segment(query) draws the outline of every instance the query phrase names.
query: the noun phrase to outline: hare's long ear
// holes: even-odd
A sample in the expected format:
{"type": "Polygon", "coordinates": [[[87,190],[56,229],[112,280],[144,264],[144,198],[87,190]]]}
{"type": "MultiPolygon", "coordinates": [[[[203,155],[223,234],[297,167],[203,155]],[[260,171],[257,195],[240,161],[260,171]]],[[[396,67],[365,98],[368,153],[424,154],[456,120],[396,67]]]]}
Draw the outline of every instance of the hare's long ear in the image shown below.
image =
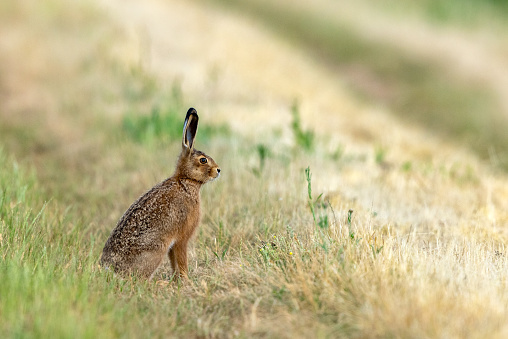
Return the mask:
{"type": "Polygon", "coordinates": [[[183,129],[182,150],[192,153],[195,138],[197,131],[199,118],[198,117],[197,112],[194,108],[190,108],[187,113],[184,124],[183,129]]]}

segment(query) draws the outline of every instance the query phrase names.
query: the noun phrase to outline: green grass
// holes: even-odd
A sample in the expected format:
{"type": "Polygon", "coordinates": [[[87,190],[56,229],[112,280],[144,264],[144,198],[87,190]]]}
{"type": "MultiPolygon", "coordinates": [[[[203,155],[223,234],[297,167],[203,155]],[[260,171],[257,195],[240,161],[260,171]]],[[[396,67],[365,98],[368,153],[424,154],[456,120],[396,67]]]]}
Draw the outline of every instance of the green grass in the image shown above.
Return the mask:
{"type": "Polygon", "coordinates": [[[297,102],[294,102],[291,108],[291,114],[293,119],[291,123],[291,129],[293,133],[296,145],[299,149],[303,149],[305,151],[312,151],[314,147],[314,133],[309,130],[304,130],[301,126],[299,107],[297,102]]]}
{"type": "Polygon", "coordinates": [[[2,258],[0,272],[2,286],[0,293],[2,320],[0,324],[2,333],[7,337],[45,337],[49,336],[68,337],[75,335],[79,337],[92,337],[100,333],[94,318],[95,310],[90,308],[89,299],[95,292],[89,288],[95,285],[92,280],[92,256],[86,255],[87,249],[81,243],[77,228],[61,217],[50,212],[52,203],[43,204],[34,176],[19,168],[19,166],[1,152],[0,159],[3,165],[0,173],[0,220],[1,248],[2,258]]]}
{"type": "MultiPolygon", "coordinates": [[[[339,240],[322,233],[320,246],[312,244],[312,232],[287,230],[279,222],[267,240],[273,245],[267,246],[251,237],[233,237],[221,221],[215,234],[215,247],[207,245],[209,235],[200,235],[197,240],[198,257],[202,260],[212,252],[217,259],[207,258],[206,263],[198,261],[201,277],[194,271],[193,283],[182,289],[175,283],[165,286],[133,280],[124,280],[101,271],[97,263],[100,249],[104,239],[95,235],[85,238],[82,224],[75,222],[72,212],[64,213],[52,201],[45,204],[34,175],[21,169],[1,152],[0,159],[5,165],[0,172],[1,197],[0,206],[2,260],[0,270],[2,285],[0,292],[1,331],[5,337],[41,338],[46,337],[104,338],[121,336],[134,337],[157,335],[188,335],[225,336],[233,324],[239,328],[239,334],[244,333],[242,322],[249,318],[250,303],[258,303],[259,278],[272,277],[261,285],[264,302],[257,306],[264,315],[271,307],[271,298],[296,311],[295,306],[287,303],[292,292],[300,300],[298,308],[317,308],[318,321],[328,323],[331,311],[326,305],[331,301],[322,297],[318,287],[309,296],[285,286],[296,279],[302,267],[311,267],[334,254],[324,250],[339,240]],[[246,294],[240,299],[222,297],[223,292],[238,287],[246,294]],[[224,272],[231,265],[242,268],[230,273],[224,272]],[[253,241],[259,245],[248,245],[253,241]]],[[[353,333],[348,324],[341,324],[336,333],[353,333]]],[[[257,333],[269,333],[265,326],[257,333]]]]}
{"type": "MultiPolygon", "coordinates": [[[[181,113],[185,109],[180,105],[169,104],[169,106],[162,110],[155,106],[149,114],[132,113],[132,112],[126,114],[123,119],[123,128],[127,136],[138,142],[147,146],[155,143],[159,144],[173,142],[182,138],[182,125],[181,113]]],[[[199,127],[199,135],[198,140],[201,142],[209,141],[213,136],[218,135],[227,136],[230,132],[229,127],[224,124],[220,125],[207,125],[199,127]]]]}
{"type": "MultiPolygon", "coordinates": [[[[125,94],[134,105],[134,109],[130,108],[123,116],[123,131],[127,137],[145,146],[164,145],[181,140],[183,123],[181,118],[182,112],[186,111],[189,107],[185,106],[181,89],[179,83],[174,83],[169,94],[160,96],[155,94],[160,92],[153,77],[138,69],[140,76],[136,77],[134,73],[129,86],[126,86],[125,94]],[[157,104],[153,104],[148,114],[145,111],[146,102],[152,102],[157,100],[157,104]],[[159,99],[153,99],[155,95],[159,99]]],[[[200,124],[199,128],[198,141],[205,143],[215,136],[219,135],[226,136],[231,133],[229,127],[225,124],[200,124]]]]}
{"type": "Polygon", "coordinates": [[[430,0],[424,0],[415,2],[411,2],[395,0],[384,0],[373,4],[395,12],[407,15],[410,13],[421,16],[436,23],[450,25],[459,25],[468,29],[481,27],[483,25],[492,25],[493,21],[500,25],[506,25],[506,15],[508,15],[508,3],[503,0],[452,0],[448,1],[430,0]]]}
{"type": "Polygon", "coordinates": [[[128,281],[115,281],[99,270],[97,263],[97,245],[94,237],[87,238],[82,230],[84,225],[76,222],[73,215],[59,209],[54,201],[44,202],[44,198],[33,172],[25,170],[0,150],[0,162],[4,164],[0,170],[0,242],[1,252],[0,277],[2,284],[0,291],[0,330],[5,338],[45,338],[50,337],[77,338],[115,337],[120,333],[127,333],[137,324],[124,321],[129,315],[134,317],[132,305],[147,299],[135,297],[141,295],[149,295],[146,284],[140,283],[134,285],[128,281]]]}

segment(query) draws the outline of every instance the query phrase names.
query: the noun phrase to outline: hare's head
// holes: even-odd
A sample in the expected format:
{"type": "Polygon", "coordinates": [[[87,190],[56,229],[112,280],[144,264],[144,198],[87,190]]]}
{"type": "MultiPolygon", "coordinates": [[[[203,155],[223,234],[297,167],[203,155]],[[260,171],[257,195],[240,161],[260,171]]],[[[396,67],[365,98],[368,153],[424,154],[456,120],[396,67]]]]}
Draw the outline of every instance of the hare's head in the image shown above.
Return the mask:
{"type": "Polygon", "coordinates": [[[194,149],[194,142],[197,131],[198,123],[199,118],[195,109],[194,108],[190,108],[187,113],[183,128],[182,151],[178,160],[175,176],[185,179],[190,179],[198,182],[202,184],[215,179],[220,175],[220,168],[211,157],[200,151],[194,149]]]}

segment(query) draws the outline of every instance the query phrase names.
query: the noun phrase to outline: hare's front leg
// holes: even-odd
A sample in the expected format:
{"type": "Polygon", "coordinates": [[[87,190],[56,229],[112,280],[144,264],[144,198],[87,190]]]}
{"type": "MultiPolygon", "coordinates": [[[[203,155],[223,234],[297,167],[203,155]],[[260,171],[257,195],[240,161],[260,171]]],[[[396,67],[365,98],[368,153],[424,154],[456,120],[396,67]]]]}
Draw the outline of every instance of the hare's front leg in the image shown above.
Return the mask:
{"type": "Polygon", "coordinates": [[[171,249],[168,254],[174,274],[178,274],[182,278],[187,279],[188,277],[187,273],[188,269],[187,262],[187,241],[180,241],[175,244],[171,249]]]}

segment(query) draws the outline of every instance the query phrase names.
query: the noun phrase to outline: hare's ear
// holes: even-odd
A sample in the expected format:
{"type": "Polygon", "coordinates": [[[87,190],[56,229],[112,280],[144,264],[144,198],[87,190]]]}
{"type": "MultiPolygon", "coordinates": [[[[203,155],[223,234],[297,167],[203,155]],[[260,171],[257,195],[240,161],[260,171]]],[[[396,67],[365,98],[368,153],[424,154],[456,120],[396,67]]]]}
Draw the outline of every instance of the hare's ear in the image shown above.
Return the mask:
{"type": "Polygon", "coordinates": [[[195,137],[197,132],[198,124],[198,117],[197,112],[194,108],[190,108],[187,113],[184,124],[183,129],[182,149],[192,153],[195,137]]]}

